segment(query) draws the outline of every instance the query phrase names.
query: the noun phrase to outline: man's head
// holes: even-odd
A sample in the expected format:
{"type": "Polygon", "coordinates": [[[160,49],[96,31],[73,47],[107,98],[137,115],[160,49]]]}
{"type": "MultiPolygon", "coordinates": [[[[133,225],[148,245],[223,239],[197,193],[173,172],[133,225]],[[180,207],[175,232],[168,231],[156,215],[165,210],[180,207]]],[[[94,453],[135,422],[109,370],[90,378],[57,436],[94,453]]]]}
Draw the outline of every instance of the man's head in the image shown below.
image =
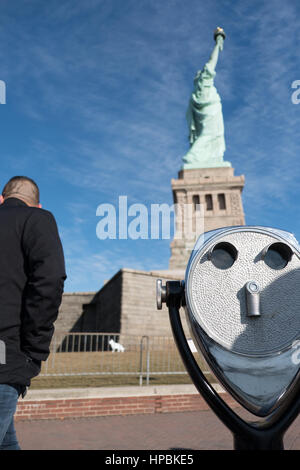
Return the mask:
{"type": "Polygon", "coordinates": [[[0,203],[3,203],[4,200],[13,197],[17,198],[25,202],[28,206],[41,207],[39,200],[39,189],[37,185],[31,178],[23,176],[15,176],[8,181],[4,187],[2,191],[2,195],[0,197],[0,203]]]}

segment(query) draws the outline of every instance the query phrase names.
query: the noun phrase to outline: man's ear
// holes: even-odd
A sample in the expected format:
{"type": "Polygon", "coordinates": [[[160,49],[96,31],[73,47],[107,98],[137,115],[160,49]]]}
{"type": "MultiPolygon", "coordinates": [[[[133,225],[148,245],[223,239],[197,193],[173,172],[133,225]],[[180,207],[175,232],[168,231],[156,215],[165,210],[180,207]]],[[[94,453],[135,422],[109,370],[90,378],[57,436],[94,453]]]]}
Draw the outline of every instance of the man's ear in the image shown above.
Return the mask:
{"type": "Polygon", "coordinates": [[[4,200],[2,193],[0,196],[0,204],[3,204],[4,200]]]}
{"type": "Polygon", "coordinates": [[[38,205],[38,208],[42,208],[42,204],[40,202],[38,205]]]}

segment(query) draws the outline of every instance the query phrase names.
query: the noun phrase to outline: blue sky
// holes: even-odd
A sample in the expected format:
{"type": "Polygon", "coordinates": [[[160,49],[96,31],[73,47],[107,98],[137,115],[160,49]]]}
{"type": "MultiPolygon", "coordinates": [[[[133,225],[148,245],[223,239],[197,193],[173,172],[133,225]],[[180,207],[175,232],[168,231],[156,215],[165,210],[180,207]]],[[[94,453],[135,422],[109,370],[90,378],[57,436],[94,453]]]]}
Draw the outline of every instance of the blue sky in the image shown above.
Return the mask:
{"type": "Polygon", "coordinates": [[[40,187],[43,207],[52,211],[56,218],[64,248],[68,276],[65,291],[95,291],[121,267],[144,269],[167,269],[170,253],[169,240],[99,240],[96,236],[97,217],[96,210],[100,203],[117,204],[119,195],[127,195],[129,204],[172,203],[170,179],[177,177],[182,157],[188,149],[188,132],[185,115],[195,73],[208,59],[213,46],[213,30],[220,24],[228,35],[217,67],[216,86],[222,99],[225,128],[226,151],[224,158],[232,163],[236,174],[244,174],[246,179],[243,201],[247,224],[266,225],[286,229],[300,239],[299,194],[300,156],[300,106],[292,103],[292,82],[300,79],[300,5],[298,0],[246,1],[146,0],[0,0],[0,79],[5,81],[7,89],[6,104],[0,106],[1,138],[1,162],[0,185],[4,185],[11,176],[25,174],[36,180],[40,187]]]}

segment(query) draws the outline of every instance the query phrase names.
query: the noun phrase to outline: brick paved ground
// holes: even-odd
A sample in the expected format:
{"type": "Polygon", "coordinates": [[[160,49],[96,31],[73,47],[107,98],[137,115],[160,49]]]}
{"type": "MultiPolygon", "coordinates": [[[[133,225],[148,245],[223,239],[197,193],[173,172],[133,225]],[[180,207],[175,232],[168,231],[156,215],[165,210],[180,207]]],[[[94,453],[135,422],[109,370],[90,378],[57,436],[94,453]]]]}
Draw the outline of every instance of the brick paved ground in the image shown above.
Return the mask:
{"type": "MultiPolygon", "coordinates": [[[[16,423],[17,433],[22,449],[27,450],[151,450],[185,449],[200,450],[223,450],[232,449],[232,438],[230,433],[211,411],[199,411],[195,412],[188,412],[105,417],[69,419],[62,420],[26,421],[16,423]]],[[[285,449],[300,450],[300,415],[287,432],[285,438],[285,449]]]]}

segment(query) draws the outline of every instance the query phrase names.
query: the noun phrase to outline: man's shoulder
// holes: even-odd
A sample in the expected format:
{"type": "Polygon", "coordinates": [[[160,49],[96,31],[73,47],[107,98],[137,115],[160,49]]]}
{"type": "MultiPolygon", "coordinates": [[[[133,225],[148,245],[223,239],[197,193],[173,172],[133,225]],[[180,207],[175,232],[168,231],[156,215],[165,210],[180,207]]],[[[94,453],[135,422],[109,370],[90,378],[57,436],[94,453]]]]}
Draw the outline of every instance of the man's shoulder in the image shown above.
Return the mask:
{"type": "Polygon", "coordinates": [[[27,206],[27,215],[26,220],[27,224],[31,225],[31,224],[35,225],[36,224],[56,224],[55,218],[51,211],[42,208],[32,207],[27,206]]]}
{"type": "Polygon", "coordinates": [[[54,219],[53,214],[48,210],[41,208],[33,206],[29,206],[23,203],[21,204],[13,204],[5,205],[7,204],[0,205],[0,214],[4,214],[8,215],[13,213],[15,218],[18,215],[25,217],[25,219],[31,218],[34,220],[39,219],[54,219]]]}
{"type": "Polygon", "coordinates": [[[55,243],[59,237],[57,224],[55,219],[53,215],[50,211],[41,208],[29,207],[26,219],[22,229],[23,237],[24,242],[29,242],[30,244],[34,238],[36,240],[40,238],[45,241],[55,240],[55,243]]]}
{"type": "Polygon", "coordinates": [[[28,210],[28,214],[33,217],[37,218],[41,217],[42,218],[54,218],[52,212],[43,208],[34,207],[30,206],[27,206],[26,209],[28,210]]]}
{"type": "Polygon", "coordinates": [[[42,223],[55,223],[55,219],[53,214],[48,210],[41,208],[30,206],[24,204],[20,205],[8,205],[2,204],[4,205],[0,205],[0,220],[6,223],[15,221],[19,224],[23,225],[27,225],[42,223]]]}

